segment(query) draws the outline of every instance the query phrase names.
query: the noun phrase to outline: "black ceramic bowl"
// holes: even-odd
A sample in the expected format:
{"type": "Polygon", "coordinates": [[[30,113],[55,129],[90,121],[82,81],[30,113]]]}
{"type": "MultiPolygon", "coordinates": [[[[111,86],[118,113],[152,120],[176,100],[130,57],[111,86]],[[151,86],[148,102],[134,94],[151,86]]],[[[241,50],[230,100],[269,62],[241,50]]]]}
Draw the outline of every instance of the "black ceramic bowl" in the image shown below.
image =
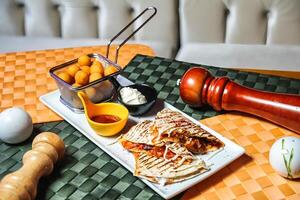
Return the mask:
{"type": "Polygon", "coordinates": [[[156,101],[157,97],[157,93],[155,89],[154,88],[144,84],[134,84],[132,85],[119,87],[118,90],[118,101],[126,107],[129,111],[131,115],[136,116],[141,115],[145,113],[150,110],[150,109],[154,104],[156,101]],[[144,95],[147,101],[146,103],[137,105],[131,105],[124,103],[122,99],[120,94],[120,90],[125,87],[128,87],[136,89],[144,95]]]}

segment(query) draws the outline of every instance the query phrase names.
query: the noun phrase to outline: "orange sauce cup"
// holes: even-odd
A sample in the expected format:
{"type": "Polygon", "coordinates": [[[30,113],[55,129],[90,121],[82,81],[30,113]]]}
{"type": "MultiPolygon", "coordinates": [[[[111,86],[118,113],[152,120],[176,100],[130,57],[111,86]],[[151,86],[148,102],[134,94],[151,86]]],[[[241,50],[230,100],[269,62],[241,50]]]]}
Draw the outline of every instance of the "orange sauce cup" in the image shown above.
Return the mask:
{"type": "Polygon", "coordinates": [[[120,104],[116,103],[103,103],[95,104],[90,101],[85,93],[81,92],[78,92],[78,95],[83,105],[86,118],[91,128],[98,134],[102,136],[112,136],[120,132],[125,126],[128,120],[129,113],[126,107],[120,104]],[[117,117],[121,120],[115,122],[109,123],[100,123],[92,120],[92,117],[93,118],[101,115],[112,115],[117,117]]]}

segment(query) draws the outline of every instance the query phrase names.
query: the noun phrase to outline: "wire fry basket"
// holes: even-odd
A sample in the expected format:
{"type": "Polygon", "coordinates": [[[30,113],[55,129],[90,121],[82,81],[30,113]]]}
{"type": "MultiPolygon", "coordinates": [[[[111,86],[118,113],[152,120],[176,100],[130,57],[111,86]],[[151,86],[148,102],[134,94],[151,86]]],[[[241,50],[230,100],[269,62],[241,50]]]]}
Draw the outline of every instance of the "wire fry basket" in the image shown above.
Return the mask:
{"type": "Polygon", "coordinates": [[[70,66],[78,63],[78,58],[72,60],[67,62],[51,68],[49,72],[51,76],[55,80],[61,95],[60,96],[60,101],[67,107],[71,110],[76,113],[83,113],[83,106],[77,94],[80,91],[86,93],[89,98],[93,103],[97,103],[113,99],[116,94],[117,87],[115,77],[121,73],[123,69],[117,64],[118,60],[119,52],[123,45],[133,36],[146,24],[156,15],[157,11],[156,7],[149,7],[144,10],[115,35],[110,41],[107,45],[106,57],[102,55],[94,53],[86,55],[91,59],[99,61],[104,67],[112,66],[117,69],[117,71],[109,75],[103,77],[97,80],[91,82],[85,85],[79,87],[75,87],[60,78],[58,74],[63,71],[70,66]],[[112,43],[126,30],[137,20],[146,13],[152,11],[152,14],[137,28],[125,39],[117,46],[116,51],[115,58],[114,62],[109,59],[110,49],[112,43]]]}

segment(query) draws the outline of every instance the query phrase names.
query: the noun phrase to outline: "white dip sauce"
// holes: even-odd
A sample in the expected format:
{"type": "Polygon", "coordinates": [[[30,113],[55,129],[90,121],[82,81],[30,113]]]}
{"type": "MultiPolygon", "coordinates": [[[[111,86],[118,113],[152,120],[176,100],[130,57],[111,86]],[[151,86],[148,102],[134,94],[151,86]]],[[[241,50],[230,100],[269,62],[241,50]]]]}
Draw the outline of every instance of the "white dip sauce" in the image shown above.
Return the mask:
{"type": "Polygon", "coordinates": [[[128,87],[125,87],[120,90],[121,97],[123,102],[130,105],[137,105],[146,103],[147,101],[144,95],[136,89],[128,87]]]}

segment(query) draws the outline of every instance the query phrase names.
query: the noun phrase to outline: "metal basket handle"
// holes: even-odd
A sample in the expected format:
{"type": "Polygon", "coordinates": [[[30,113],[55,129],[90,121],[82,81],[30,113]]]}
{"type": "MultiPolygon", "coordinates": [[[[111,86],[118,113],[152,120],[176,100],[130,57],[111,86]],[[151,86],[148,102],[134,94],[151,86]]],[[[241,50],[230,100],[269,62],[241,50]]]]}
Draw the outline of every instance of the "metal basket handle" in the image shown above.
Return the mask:
{"type": "Polygon", "coordinates": [[[143,11],[128,24],[119,32],[111,39],[107,46],[106,58],[107,57],[108,59],[110,48],[110,47],[113,41],[117,38],[131,25],[138,19],[147,12],[151,10],[153,10],[153,12],[144,22],[125,39],[123,41],[121,44],[119,44],[116,50],[115,62],[116,64],[118,60],[118,56],[120,48],[136,33],[146,24],[156,15],[157,11],[158,10],[154,7],[152,6],[147,8],[143,11]]]}

